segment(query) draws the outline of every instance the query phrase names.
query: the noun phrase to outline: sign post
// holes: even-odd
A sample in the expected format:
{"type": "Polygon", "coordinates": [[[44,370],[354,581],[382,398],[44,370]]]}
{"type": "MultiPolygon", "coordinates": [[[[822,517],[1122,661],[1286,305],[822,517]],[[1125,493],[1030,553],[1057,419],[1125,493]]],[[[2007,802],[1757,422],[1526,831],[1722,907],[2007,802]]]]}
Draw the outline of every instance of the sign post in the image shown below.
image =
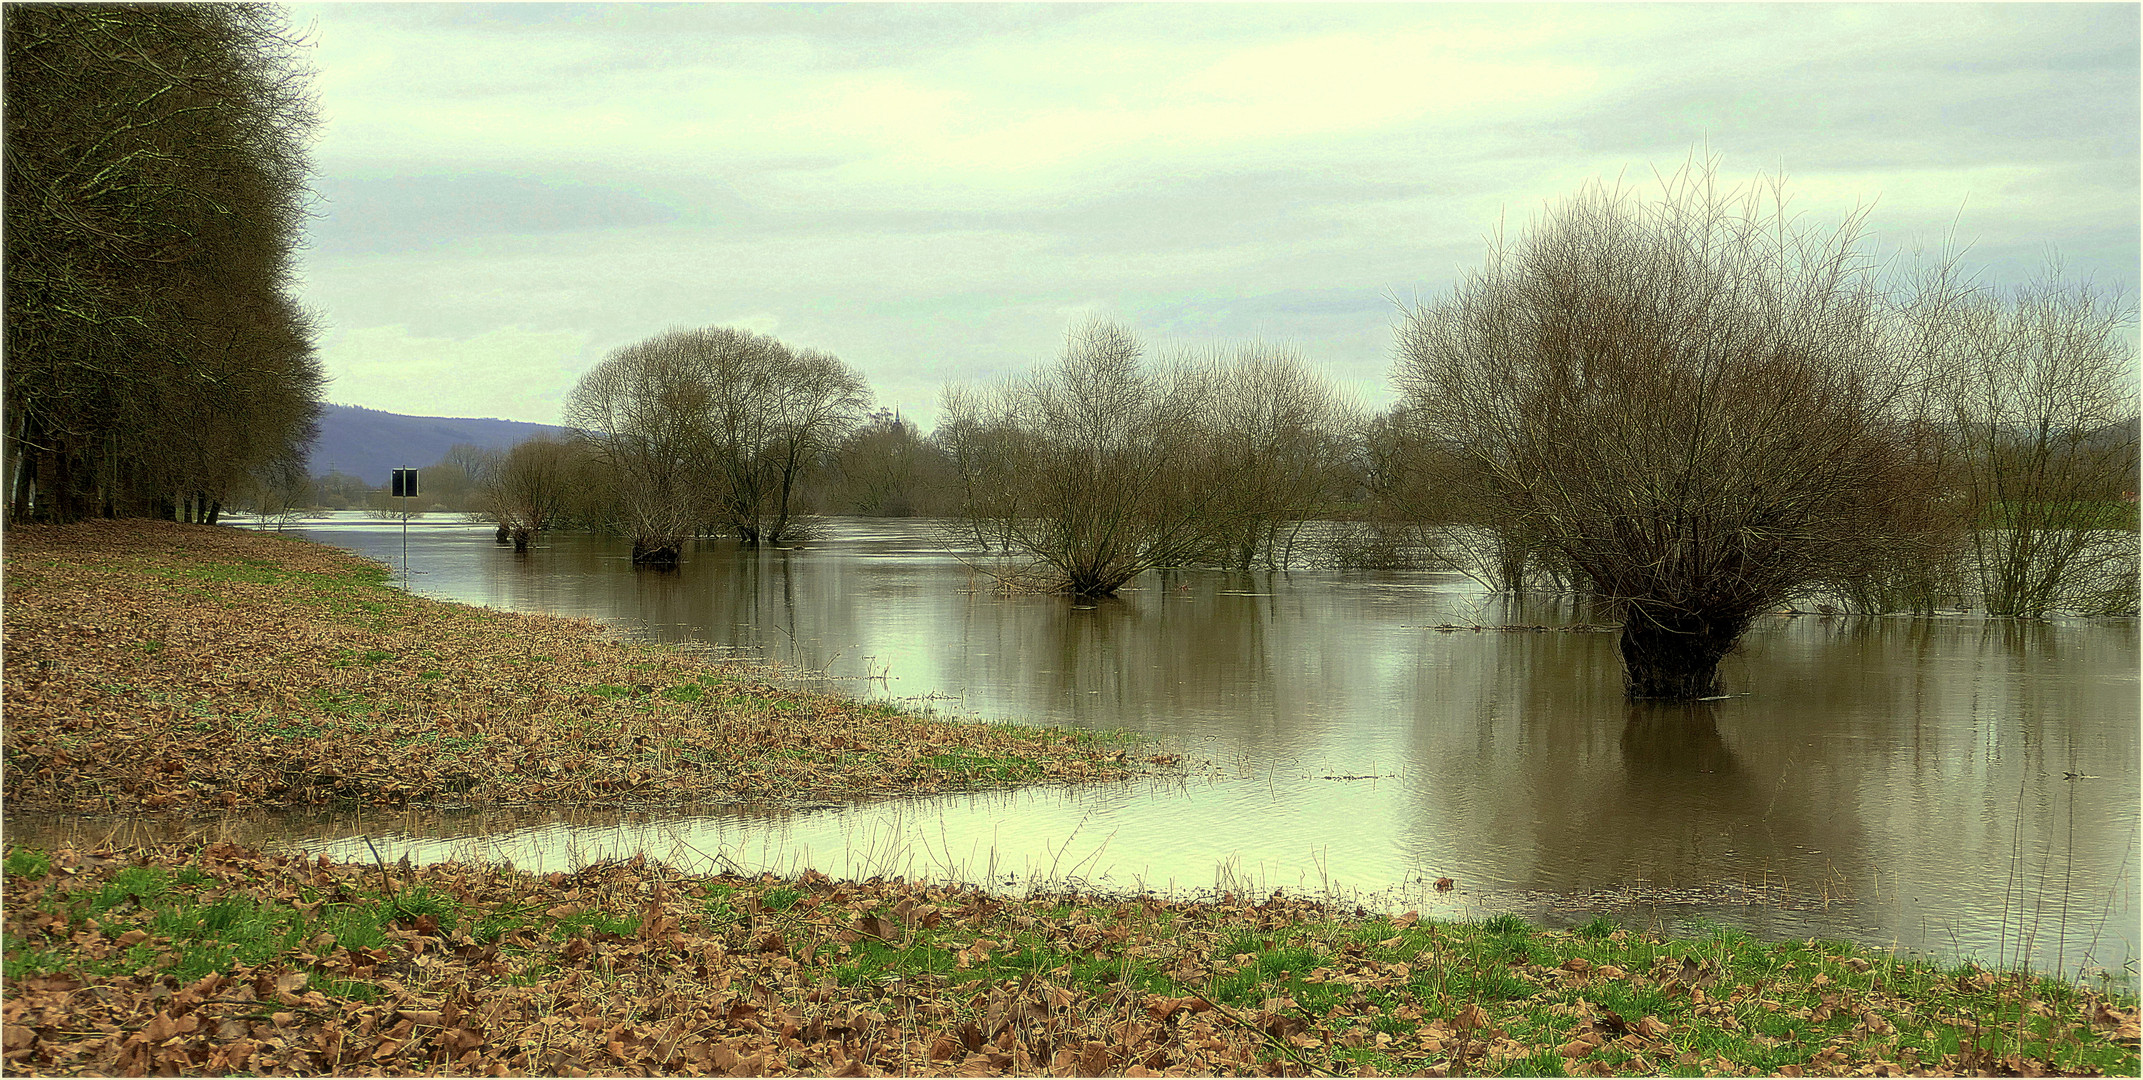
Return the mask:
{"type": "MultiPolygon", "coordinates": [[[[419,492],[417,468],[393,469],[392,484],[392,496],[399,499],[413,500],[419,492]]],[[[409,503],[405,502],[402,517],[404,582],[405,592],[410,591],[410,577],[407,547],[408,521],[410,512],[409,503]]]]}

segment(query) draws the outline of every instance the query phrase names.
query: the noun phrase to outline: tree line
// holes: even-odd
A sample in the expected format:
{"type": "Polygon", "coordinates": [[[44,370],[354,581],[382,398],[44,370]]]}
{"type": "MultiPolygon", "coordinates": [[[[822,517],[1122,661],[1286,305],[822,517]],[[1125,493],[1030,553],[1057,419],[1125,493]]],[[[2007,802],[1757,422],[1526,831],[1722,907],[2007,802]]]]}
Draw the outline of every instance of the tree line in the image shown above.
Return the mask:
{"type": "Polygon", "coordinates": [[[253,485],[295,482],[314,431],[321,381],[310,317],[291,300],[291,254],[308,211],[308,143],[317,120],[298,40],[272,6],[223,4],[108,7],[10,4],[0,11],[0,42],[4,42],[5,256],[5,467],[8,517],[14,521],[145,515],[209,521],[253,485]]]}
{"type": "Polygon", "coordinates": [[[949,390],[944,420],[929,436],[888,410],[873,410],[865,379],[835,357],[729,327],[672,330],[613,352],[581,379],[565,402],[569,438],[531,440],[496,454],[460,447],[437,467],[448,488],[427,481],[427,503],[447,497],[497,523],[499,541],[521,548],[546,529],[588,528],[627,535],[637,564],[674,567],[690,539],[725,536],[750,547],[806,540],[822,512],[965,520],[957,532],[995,555],[988,568],[1010,583],[1083,596],[1106,596],[1146,569],[1173,565],[1280,566],[1308,523],[1343,512],[1353,409],[1290,350],[1252,345],[1230,353],[1184,353],[1155,368],[1129,330],[1097,322],[1078,329],[1057,365],[996,388],[949,390]]]}
{"type": "MultiPolygon", "coordinates": [[[[676,331],[615,353],[575,394],[607,410],[566,440],[531,442],[502,455],[460,448],[437,467],[512,535],[565,526],[630,532],[648,548],[698,535],[777,545],[805,537],[816,513],[945,517],[989,569],[1018,586],[1100,597],[1151,567],[1438,566],[1462,570],[1501,588],[1625,597],[1720,587],[1716,561],[1746,569],[1751,611],[1816,597],[1854,611],[1924,611],[1978,601],[1999,615],[2132,607],[2116,555],[2134,550],[2135,419],[2122,303],[2053,278],[2006,292],[1916,289],[1907,303],[1796,287],[1802,310],[1787,310],[1778,285],[1731,284],[1724,269],[1661,266],[1673,253],[1731,248],[1671,231],[1635,253],[1584,249],[1568,219],[1445,300],[1406,312],[1399,349],[1400,404],[1372,414],[1347,401],[1290,350],[1257,344],[1152,357],[1131,330],[1101,321],[1074,327],[1054,361],[997,385],[948,387],[938,429],[927,434],[884,409],[871,413],[860,376],[788,380],[786,398],[742,382],[714,409],[722,364],[755,359],[777,373],[795,350],[741,330],[676,331]],[[1678,274],[1709,289],[1644,303],[1647,275],[1678,274]],[[641,476],[667,483],[668,506],[650,494],[641,476]],[[1581,281],[1584,297],[1555,292],[1581,281]]],[[[1591,191],[1586,215],[1685,213],[1591,191]]],[[[1757,265],[1779,267],[1777,252],[1748,252],[1757,265]]]]}
{"type": "Polygon", "coordinates": [[[1822,227],[1793,212],[1782,180],[1723,185],[1712,162],[1693,158],[1652,197],[1595,183],[1546,210],[1443,297],[1402,309],[1395,348],[1396,407],[1371,415],[1345,399],[1289,349],[1255,345],[1153,356],[1131,330],[1102,321],[1074,327],[1055,360],[997,385],[948,387],[938,428],[927,437],[869,412],[869,387],[840,360],[728,327],[672,331],[611,354],[579,383],[566,406],[572,441],[518,448],[499,463],[492,512],[506,541],[570,519],[631,534],[636,562],[673,566],[689,537],[721,534],[747,544],[781,544],[807,536],[813,511],[943,514],[977,566],[1012,586],[1098,599],[1156,567],[1411,564],[1460,569],[1502,589],[1579,594],[1619,620],[1627,691],[1634,698],[1712,696],[1719,663],[1758,616],[1801,602],[1867,613],[1975,605],[1993,615],[2131,614],[2137,609],[2137,416],[2133,302],[2048,271],[2010,290],[1973,285],[1953,254],[1895,271],[1870,255],[1861,212],[1822,227]]]}
{"type": "Polygon", "coordinates": [[[1975,605],[1994,615],[2135,612],[2137,426],[2129,304],[2053,273],[2007,291],[1972,287],[1950,259],[1899,285],[1860,255],[1859,219],[1817,231],[1792,218],[1776,182],[1722,192],[1706,170],[1692,166],[1652,201],[1594,186],[1555,207],[1445,297],[1403,311],[1394,368],[1399,404],[1374,414],[1352,404],[1289,349],[1257,344],[1153,355],[1130,329],[1100,321],[1074,326],[1054,360],[994,385],[949,387],[933,433],[870,406],[868,385],[840,360],[729,327],[671,331],[611,353],[569,397],[570,435],[491,452],[459,447],[434,469],[426,492],[496,521],[499,541],[523,549],[545,529],[592,528],[630,535],[639,563],[671,567],[694,536],[776,546],[807,538],[817,513],[937,517],[977,566],[1011,586],[1098,599],[1161,567],[1425,566],[1461,570],[1501,589],[1579,594],[1619,620],[1627,688],[1633,697],[1702,698],[1718,691],[1717,665],[1757,617],[1796,602],[1872,614],[1975,605]]]}
{"type": "Polygon", "coordinates": [[[1975,607],[1997,617],[2136,612],[2138,443],[2133,303],[2058,271],[2004,290],[1974,285],[1953,254],[1896,270],[1869,255],[1861,213],[1824,227],[1792,212],[1780,180],[1722,185],[1712,162],[1693,160],[1651,197],[1597,183],[1548,208],[1444,296],[1400,311],[1393,374],[1399,404],[1374,414],[1347,400],[1290,349],[1259,344],[1151,353],[1130,329],[1100,320],[1074,326],[1054,359],[998,384],[948,387],[936,430],[927,434],[872,405],[865,379],[836,357],[733,328],[676,329],[612,352],[577,384],[565,406],[570,435],[444,463],[505,542],[522,549],[547,528],[597,528],[629,535],[637,564],[674,567],[693,537],[780,546],[807,538],[820,512],[938,516],[976,566],[1010,586],[1090,599],[1110,596],[1150,569],[1174,567],[1424,566],[1460,570],[1502,590],[1578,595],[1618,622],[1626,688],[1633,698],[1703,698],[1719,692],[1718,665],[1758,617],[1794,604],[1865,614],[1975,607]]]}

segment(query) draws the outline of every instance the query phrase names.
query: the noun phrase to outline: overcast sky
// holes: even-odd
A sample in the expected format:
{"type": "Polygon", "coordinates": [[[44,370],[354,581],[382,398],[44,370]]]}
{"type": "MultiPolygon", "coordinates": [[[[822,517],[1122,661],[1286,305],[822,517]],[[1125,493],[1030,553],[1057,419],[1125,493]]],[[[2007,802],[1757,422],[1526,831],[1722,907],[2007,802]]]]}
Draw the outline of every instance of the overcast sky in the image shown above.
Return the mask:
{"type": "Polygon", "coordinates": [[[2133,4],[2020,5],[798,5],[299,4],[293,27],[310,32],[324,122],[315,153],[321,207],[302,258],[302,301],[321,315],[329,401],[400,412],[554,422],[574,381],[610,351],[674,326],[737,325],[838,355],[867,375],[880,403],[931,424],[943,383],[996,379],[1051,359],[1073,321],[1100,314],[1138,329],[1153,349],[1259,340],[1286,343],[1369,405],[1384,405],[1396,300],[1432,299],[1477,265],[1500,217],[1515,226],[1592,177],[1648,184],[1706,141],[1731,178],[1784,167],[1798,206],[1819,221],[1871,203],[1874,240],[1885,249],[1938,245],[1952,227],[1989,284],[2021,280],[2056,247],[2071,274],[2133,291],[2139,264],[2139,7],[2133,4]]]}

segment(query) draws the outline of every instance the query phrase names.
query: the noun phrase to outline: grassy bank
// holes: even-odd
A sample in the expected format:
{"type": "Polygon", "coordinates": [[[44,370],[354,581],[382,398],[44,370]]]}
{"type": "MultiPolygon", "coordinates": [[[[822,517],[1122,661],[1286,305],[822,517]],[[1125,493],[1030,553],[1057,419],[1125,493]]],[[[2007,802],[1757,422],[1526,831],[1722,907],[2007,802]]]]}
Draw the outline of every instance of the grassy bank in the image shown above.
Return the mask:
{"type": "Polygon", "coordinates": [[[952,722],[880,705],[774,688],[747,665],[712,663],[679,649],[621,643],[593,622],[511,614],[417,598],[388,585],[384,566],[326,546],[236,529],[141,521],[12,527],[5,536],[5,788],[12,809],[101,810],[285,807],[327,804],[704,803],[773,798],[840,798],[1020,783],[1109,779],[1133,769],[1124,748],[1088,732],[952,722]]]}
{"type": "Polygon", "coordinates": [[[901,881],[694,877],[638,859],[541,877],[492,868],[342,864],[221,846],[92,852],[10,849],[5,856],[5,1062],[11,1072],[810,1074],[1690,1074],[1883,1075],[1926,1072],[2136,1074],[2136,1002],[1966,966],[1940,969],[1828,942],[1760,943],[1726,931],[1695,940],[1663,940],[1598,925],[1571,932],[1540,931],[1511,918],[1454,926],[1341,912],[1287,899],[1186,903],[1147,898],[999,898],[971,889],[901,881]]]}

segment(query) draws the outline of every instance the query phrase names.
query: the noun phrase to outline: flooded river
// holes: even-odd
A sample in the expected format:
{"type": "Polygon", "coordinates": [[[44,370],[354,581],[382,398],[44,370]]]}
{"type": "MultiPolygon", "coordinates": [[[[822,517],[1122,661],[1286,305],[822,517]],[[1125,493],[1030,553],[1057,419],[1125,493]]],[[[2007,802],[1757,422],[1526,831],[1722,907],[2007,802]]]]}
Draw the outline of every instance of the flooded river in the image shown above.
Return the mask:
{"type": "MultiPolygon", "coordinates": [[[[2132,983],[2138,954],[2139,694],[2136,620],[2010,623],[1965,618],[1852,620],[1806,616],[1761,619],[1723,671],[1730,698],[1691,706],[1631,706],[1622,699],[1614,634],[1587,631],[1552,611],[1513,611],[1464,577],[1418,571],[1149,574],[1117,600],[1079,609],[1058,598],[1003,595],[963,565],[924,523],[841,520],[807,548],[757,553],[703,543],[673,575],[634,571],[616,539],[555,535],[522,558],[492,544],[487,529],[427,520],[408,529],[409,583],[422,595],[507,609],[595,617],[649,640],[697,641],[821,674],[831,687],[962,716],[1131,730],[1197,762],[1186,775],[1083,790],[1049,788],[836,807],[745,810],[698,818],[612,812],[243,819],[221,826],[251,840],[295,841],[342,857],[397,858],[481,857],[548,869],[639,851],[693,865],[959,878],[1015,888],[1054,881],[1110,890],[1325,891],[1373,906],[1461,917],[1508,911],[1556,925],[1607,915],[1630,925],[1683,931],[1708,920],[1772,937],[1820,936],[2073,973],[2101,967],[2132,983]],[[1469,629],[1516,622],[1566,627],[1531,631],[1469,629]]],[[[400,526],[355,518],[311,525],[307,535],[403,566],[400,526]]]]}

